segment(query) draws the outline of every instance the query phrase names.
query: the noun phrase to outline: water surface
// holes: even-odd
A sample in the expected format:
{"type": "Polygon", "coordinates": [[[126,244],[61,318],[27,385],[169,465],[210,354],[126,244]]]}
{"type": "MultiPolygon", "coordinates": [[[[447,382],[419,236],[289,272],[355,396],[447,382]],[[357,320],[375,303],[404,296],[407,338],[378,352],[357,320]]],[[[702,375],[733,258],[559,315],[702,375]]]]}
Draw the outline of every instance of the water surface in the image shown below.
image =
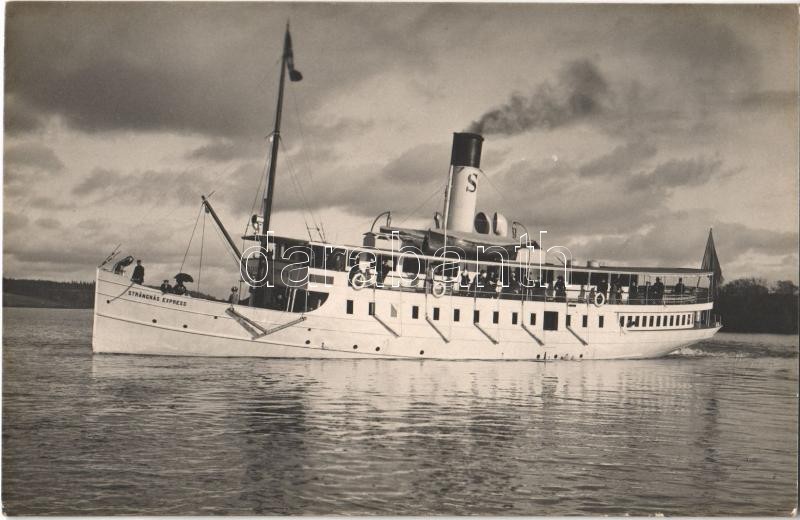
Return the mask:
{"type": "Polygon", "coordinates": [[[269,360],[92,355],[90,310],[3,309],[3,505],[8,515],[227,514],[602,515],[788,515],[796,505],[798,406],[797,338],[765,335],[724,335],[659,360],[555,362],[465,362],[378,360],[269,360]]]}

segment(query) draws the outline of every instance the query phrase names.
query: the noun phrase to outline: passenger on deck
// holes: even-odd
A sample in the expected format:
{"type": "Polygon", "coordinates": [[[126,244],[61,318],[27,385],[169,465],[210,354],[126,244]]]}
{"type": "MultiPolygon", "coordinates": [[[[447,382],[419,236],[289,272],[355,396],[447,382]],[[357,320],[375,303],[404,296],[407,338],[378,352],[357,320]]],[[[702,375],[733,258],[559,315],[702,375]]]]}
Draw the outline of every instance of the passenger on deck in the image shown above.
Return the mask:
{"type": "Polygon", "coordinates": [[[231,293],[228,299],[229,303],[233,305],[235,305],[239,303],[239,295],[237,287],[235,287],[235,286],[231,288],[231,293]]]}
{"type": "Polygon", "coordinates": [[[644,290],[645,304],[651,304],[653,303],[652,298],[653,300],[653,290],[649,281],[647,281],[644,290]]]}
{"type": "Polygon", "coordinates": [[[638,286],[636,280],[631,280],[629,288],[628,299],[628,304],[635,304],[638,300],[638,286]]]}
{"type": "Polygon", "coordinates": [[[509,287],[507,292],[512,295],[517,295],[521,294],[522,287],[519,280],[517,278],[516,272],[512,271],[510,275],[509,287]]]}
{"type": "Polygon", "coordinates": [[[586,294],[585,285],[581,284],[580,289],[578,297],[578,301],[582,303],[586,301],[586,294]]]}
{"type": "Polygon", "coordinates": [[[161,283],[160,290],[164,293],[168,293],[172,292],[172,287],[169,283],[169,279],[165,279],[162,284],[161,283]]]}
{"type": "Polygon", "coordinates": [[[594,286],[593,285],[590,289],[588,302],[590,303],[594,303],[597,294],[596,290],[594,286]]]}
{"type": "Polygon", "coordinates": [[[462,270],[460,278],[459,287],[462,291],[466,291],[470,289],[471,283],[469,274],[466,270],[462,270]]]}
{"type": "Polygon", "coordinates": [[[682,281],[682,278],[679,278],[678,283],[674,286],[673,293],[676,295],[683,295],[685,292],[685,287],[682,281]]]}
{"type": "Polygon", "coordinates": [[[382,284],[389,273],[392,269],[391,263],[389,259],[384,259],[382,262],[378,271],[377,280],[377,284],[382,284]]]}
{"type": "Polygon", "coordinates": [[[606,279],[604,278],[603,277],[597,285],[597,292],[601,293],[604,297],[608,297],[607,291],[608,293],[608,283],[606,279]]]}
{"type": "Polygon", "coordinates": [[[143,284],[144,282],[145,270],[141,263],[141,259],[136,261],[137,264],[132,274],[131,279],[132,283],[143,284]]]}
{"type": "Polygon", "coordinates": [[[187,294],[187,290],[184,285],[182,281],[177,281],[177,282],[173,289],[174,294],[179,295],[185,295],[187,294]]]}
{"type": "Polygon", "coordinates": [[[498,289],[501,289],[498,278],[497,272],[493,271],[489,277],[486,290],[487,296],[492,298],[497,297],[498,293],[498,289]]]}
{"type": "Polygon", "coordinates": [[[555,292],[556,300],[562,302],[566,302],[566,289],[565,282],[563,276],[558,276],[554,288],[555,292]]]}
{"type": "Polygon", "coordinates": [[[652,287],[653,293],[653,297],[658,304],[662,301],[664,293],[664,284],[661,282],[659,277],[657,277],[655,282],[652,287]]]}

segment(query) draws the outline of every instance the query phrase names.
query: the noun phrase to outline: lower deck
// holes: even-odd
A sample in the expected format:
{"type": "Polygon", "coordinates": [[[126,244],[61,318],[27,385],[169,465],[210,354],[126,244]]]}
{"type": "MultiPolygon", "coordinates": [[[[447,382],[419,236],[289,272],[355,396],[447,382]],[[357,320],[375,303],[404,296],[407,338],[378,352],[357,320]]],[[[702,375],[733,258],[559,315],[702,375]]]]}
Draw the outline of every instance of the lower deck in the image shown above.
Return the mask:
{"type": "Polygon", "coordinates": [[[131,284],[125,278],[103,271],[98,271],[93,348],[98,352],[181,355],[285,357],[367,357],[443,359],[598,359],[656,357],[713,335],[719,327],[710,317],[710,304],[676,305],[597,305],[589,303],[537,302],[484,298],[470,298],[448,295],[439,298],[425,294],[345,288],[333,289],[317,309],[303,314],[215,302],[183,296],[164,295],[155,289],[131,284]]]}

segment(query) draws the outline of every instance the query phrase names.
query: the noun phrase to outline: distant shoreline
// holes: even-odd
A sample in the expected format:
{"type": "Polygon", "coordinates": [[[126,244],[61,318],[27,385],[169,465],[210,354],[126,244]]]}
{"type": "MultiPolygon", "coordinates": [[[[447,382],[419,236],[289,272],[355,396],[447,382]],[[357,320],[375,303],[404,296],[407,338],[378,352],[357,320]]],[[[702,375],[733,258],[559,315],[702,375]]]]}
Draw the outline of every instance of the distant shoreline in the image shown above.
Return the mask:
{"type": "MultiPolygon", "coordinates": [[[[754,279],[732,281],[722,287],[714,310],[722,316],[723,327],[721,332],[731,333],[797,335],[798,298],[795,286],[792,293],[771,292],[754,279]]],[[[59,282],[43,280],[28,280],[3,278],[3,308],[12,308],[92,309],[94,305],[94,282],[59,282]]],[[[207,295],[197,295],[220,301],[207,295]]]]}

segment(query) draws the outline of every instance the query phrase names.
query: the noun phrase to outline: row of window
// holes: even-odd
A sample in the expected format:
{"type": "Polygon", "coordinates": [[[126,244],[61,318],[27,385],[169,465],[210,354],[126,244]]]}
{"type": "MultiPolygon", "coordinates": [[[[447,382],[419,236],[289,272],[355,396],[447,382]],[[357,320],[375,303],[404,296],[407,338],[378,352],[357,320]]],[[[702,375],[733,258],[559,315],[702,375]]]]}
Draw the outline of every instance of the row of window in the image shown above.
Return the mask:
{"type": "Polygon", "coordinates": [[[642,327],[669,327],[691,325],[693,322],[693,313],[685,313],[683,314],[659,315],[620,315],[619,321],[621,327],[633,328],[642,327]]]}
{"type": "MultiPolygon", "coordinates": [[[[558,312],[552,311],[544,311],[543,330],[558,330],[558,312]]],[[[420,307],[415,305],[411,309],[411,318],[417,320],[420,316],[420,307]]],[[[432,321],[440,321],[440,307],[433,307],[432,312],[432,321]]],[[[353,300],[346,300],[346,313],[352,315],[354,312],[353,300]]],[[[492,324],[499,324],[500,320],[500,311],[492,311],[492,324]]],[[[516,326],[519,322],[519,312],[511,312],[511,324],[516,326]]],[[[529,313],[529,322],[530,326],[536,326],[537,320],[537,313],[529,313]]],[[[460,322],[461,315],[460,309],[456,308],[453,311],[453,322],[460,322]]],[[[375,315],[375,302],[368,302],[368,315],[375,315]]],[[[480,323],[480,310],[473,310],[473,323],[480,323]]],[[[604,328],[604,315],[598,316],[598,328],[604,328]]],[[[390,305],[392,319],[397,317],[397,311],[394,305],[390,305]]],[[[588,315],[583,315],[582,324],[583,328],[588,327],[588,315]]],[[[568,314],[566,317],[566,326],[570,327],[572,323],[572,316],[568,314]]],[[[620,325],[624,323],[621,318],[620,325]]]]}

